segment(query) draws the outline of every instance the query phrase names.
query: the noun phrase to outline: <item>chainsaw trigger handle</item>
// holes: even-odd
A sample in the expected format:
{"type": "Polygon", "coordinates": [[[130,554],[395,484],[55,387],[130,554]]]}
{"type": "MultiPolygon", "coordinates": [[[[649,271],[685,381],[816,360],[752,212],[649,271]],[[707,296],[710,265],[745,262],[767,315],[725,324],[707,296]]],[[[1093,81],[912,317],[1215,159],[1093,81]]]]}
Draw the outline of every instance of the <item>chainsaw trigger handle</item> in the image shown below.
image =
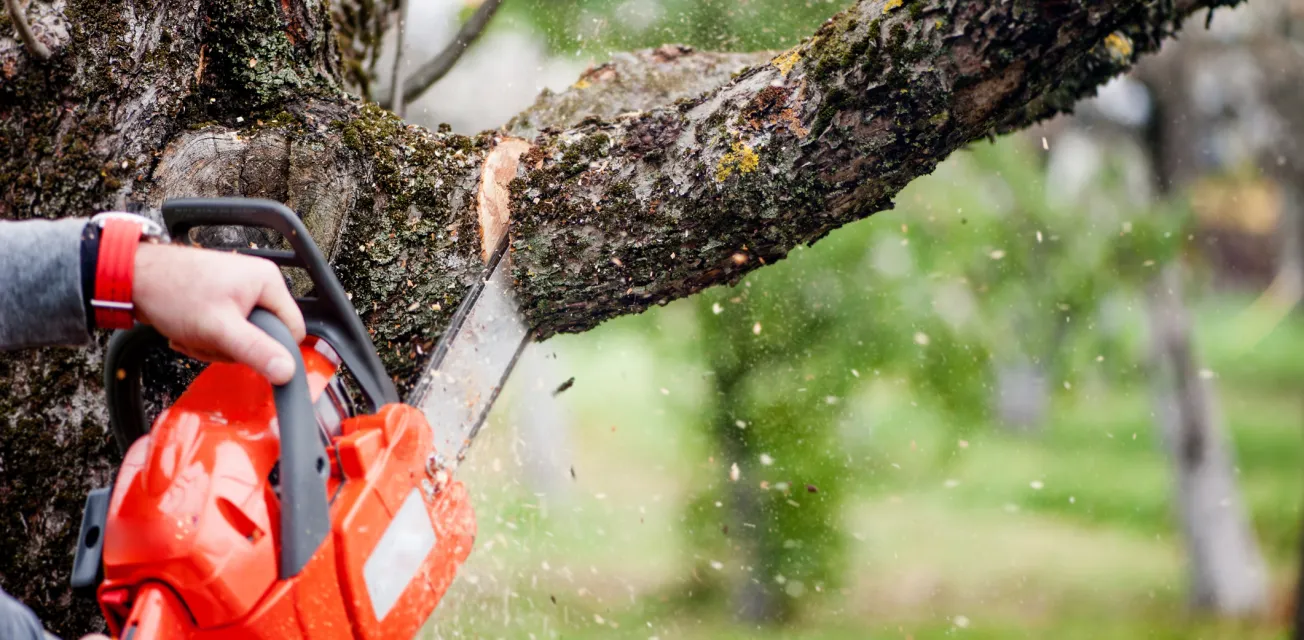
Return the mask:
{"type": "Polygon", "coordinates": [[[145,354],[152,348],[166,346],[167,340],[152,327],[147,325],[139,325],[129,330],[115,332],[108,343],[103,380],[108,400],[107,404],[110,429],[121,454],[125,454],[131,444],[148,431],[142,397],[142,370],[145,360],[145,354]]]}
{"type": "Polygon", "coordinates": [[[384,405],[399,401],[399,396],[378,355],[367,330],[358,316],[342,286],[301,220],[291,209],[276,201],[252,198],[186,198],[164,201],[162,214],[173,241],[186,241],[194,228],[210,226],[238,226],[270,229],[282,235],[292,250],[288,251],[258,248],[239,248],[238,253],[268,259],[279,266],[303,268],[313,283],[313,297],[296,299],[304,315],[308,334],[323,338],[339,355],[364,392],[373,412],[384,405]]]}
{"type": "Polygon", "coordinates": [[[272,385],[280,434],[280,530],[282,534],[279,573],[281,580],[297,575],[329,533],[331,524],[324,480],[330,468],[318,431],[302,356],[289,330],[274,314],[262,309],[254,309],[248,320],[285,347],[294,359],[295,373],[286,385],[272,385]]]}

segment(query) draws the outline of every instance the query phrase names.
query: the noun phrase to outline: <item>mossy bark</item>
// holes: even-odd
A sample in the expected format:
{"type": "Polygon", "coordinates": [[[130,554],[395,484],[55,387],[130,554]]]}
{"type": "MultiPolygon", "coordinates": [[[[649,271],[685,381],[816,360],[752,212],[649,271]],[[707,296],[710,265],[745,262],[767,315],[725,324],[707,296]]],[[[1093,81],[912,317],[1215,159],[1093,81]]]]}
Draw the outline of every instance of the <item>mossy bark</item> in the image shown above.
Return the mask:
{"type": "MultiPolygon", "coordinates": [[[[540,131],[511,188],[513,250],[520,299],[539,334],[584,330],[604,320],[731,281],[844,224],[889,207],[895,192],[964,144],[1062,111],[1175,31],[1190,13],[1235,0],[1121,1],[862,0],[793,50],[775,55],[727,56],[666,47],[590,73],[549,109],[546,99],[515,122],[518,131],[540,131]]],[[[411,127],[345,91],[364,86],[387,1],[364,0],[331,7],[321,0],[175,0],[69,0],[30,7],[32,26],[55,55],[38,62],[6,31],[0,34],[0,218],[81,216],[131,200],[155,207],[165,198],[186,195],[260,195],[284,200],[299,210],[332,259],[397,379],[408,382],[480,265],[476,191],[484,160],[502,133],[469,137],[411,127]]],[[[62,635],[73,636],[95,624],[90,602],[73,600],[64,588],[83,490],[107,482],[113,462],[98,389],[99,349],[51,350],[0,358],[0,535],[14,553],[0,557],[0,584],[28,602],[62,635]]],[[[172,390],[184,379],[184,369],[172,367],[172,390]]]]}
{"type": "Polygon", "coordinates": [[[585,330],[608,317],[663,303],[722,282],[733,282],[752,269],[784,257],[791,248],[817,240],[834,228],[890,207],[893,195],[964,144],[1005,130],[1016,129],[1066,109],[1178,29],[1186,12],[1211,3],[1019,2],[915,1],[911,3],[863,1],[827,22],[812,38],[764,63],[746,69],[716,89],[669,104],[608,119],[584,120],[564,130],[544,131],[525,160],[522,178],[515,184],[513,204],[515,265],[529,316],[544,332],[585,330]]]}

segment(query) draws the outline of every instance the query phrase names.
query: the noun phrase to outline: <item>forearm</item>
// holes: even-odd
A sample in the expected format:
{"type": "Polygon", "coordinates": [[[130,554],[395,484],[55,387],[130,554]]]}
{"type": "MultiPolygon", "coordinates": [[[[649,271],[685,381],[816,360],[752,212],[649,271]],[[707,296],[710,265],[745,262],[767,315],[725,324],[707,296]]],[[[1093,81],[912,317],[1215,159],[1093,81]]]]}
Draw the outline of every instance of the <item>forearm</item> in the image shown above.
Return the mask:
{"type": "Polygon", "coordinates": [[[61,344],[82,344],[88,339],[87,324],[81,280],[81,234],[86,220],[68,219],[53,221],[38,220],[18,222],[0,221],[0,350],[61,344]]]}
{"type": "Polygon", "coordinates": [[[11,597],[0,589],[0,638],[7,640],[44,640],[48,637],[39,620],[31,610],[11,597]]]}

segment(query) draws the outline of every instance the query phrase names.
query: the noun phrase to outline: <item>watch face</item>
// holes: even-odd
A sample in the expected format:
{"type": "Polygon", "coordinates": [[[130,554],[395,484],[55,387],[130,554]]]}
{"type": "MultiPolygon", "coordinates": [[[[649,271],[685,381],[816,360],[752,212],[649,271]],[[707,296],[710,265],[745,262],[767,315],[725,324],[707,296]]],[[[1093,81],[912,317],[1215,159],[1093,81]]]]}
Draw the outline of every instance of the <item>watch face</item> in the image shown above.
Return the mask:
{"type": "Polygon", "coordinates": [[[135,223],[140,227],[142,237],[153,239],[159,239],[163,237],[163,229],[161,225],[147,217],[133,213],[114,211],[102,212],[92,217],[90,223],[102,228],[107,221],[113,219],[124,219],[135,223]]]}

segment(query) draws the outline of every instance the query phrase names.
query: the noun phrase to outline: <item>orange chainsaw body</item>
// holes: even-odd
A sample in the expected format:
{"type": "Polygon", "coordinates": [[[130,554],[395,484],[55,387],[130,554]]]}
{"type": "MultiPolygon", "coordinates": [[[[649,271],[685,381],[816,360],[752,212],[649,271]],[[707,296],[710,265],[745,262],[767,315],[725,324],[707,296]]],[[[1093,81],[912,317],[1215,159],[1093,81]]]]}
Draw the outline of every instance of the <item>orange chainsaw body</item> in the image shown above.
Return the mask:
{"type": "MultiPolygon", "coordinates": [[[[183,394],[155,420],[150,431],[130,445],[120,468],[109,504],[103,543],[103,579],[97,597],[113,636],[121,638],[410,640],[428,619],[471,549],[476,527],[467,492],[459,482],[441,482],[431,465],[433,434],[423,414],[409,405],[390,403],[369,416],[340,416],[339,427],[328,437],[330,532],[297,576],[278,578],[279,504],[275,475],[279,452],[279,433],[271,385],[248,367],[233,364],[214,364],[203,370],[183,394]]],[[[325,343],[311,337],[300,347],[314,406],[320,406],[329,383],[340,371],[339,361],[325,343]]]]}

